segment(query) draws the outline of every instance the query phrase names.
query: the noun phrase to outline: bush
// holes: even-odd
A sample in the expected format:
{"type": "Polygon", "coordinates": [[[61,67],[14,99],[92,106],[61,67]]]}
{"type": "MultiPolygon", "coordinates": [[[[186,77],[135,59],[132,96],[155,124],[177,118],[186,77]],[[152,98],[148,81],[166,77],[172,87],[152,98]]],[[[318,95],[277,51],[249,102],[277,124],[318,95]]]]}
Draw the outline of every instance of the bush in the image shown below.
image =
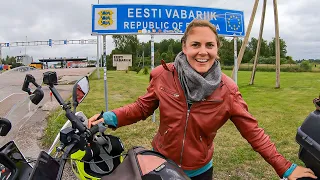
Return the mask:
{"type": "MultiPolygon", "coordinates": [[[[258,64],[275,64],[276,62],[276,57],[274,56],[267,57],[261,56],[259,56],[258,60],[258,64]]],[[[288,60],[284,58],[280,58],[280,64],[285,64],[287,61],[288,60]]],[[[254,59],[253,57],[250,61],[250,63],[254,64],[253,63],[254,59]]]]}
{"type": "MultiPolygon", "coordinates": [[[[311,70],[311,66],[310,64],[310,69],[307,69],[307,67],[303,67],[308,65],[301,65],[303,66],[302,68],[300,64],[300,68],[299,66],[293,66],[281,67],[280,70],[282,72],[310,72],[311,70]]],[[[256,71],[261,72],[275,72],[276,70],[276,68],[274,67],[262,67],[258,65],[256,69],[256,71]]],[[[252,71],[252,67],[251,66],[249,67],[241,67],[240,66],[239,71],[252,71]]],[[[233,66],[222,66],[221,69],[224,70],[233,70],[233,66]]]]}
{"type": "Polygon", "coordinates": [[[311,71],[312,67],[310,63],[307,61],[302,61],[301,65],[300,63],[300,68],[305,71],[311,71]]]}
{"type": "Polygon", "coordinates": [[[149,69],[146,67],[145,66],[143,70],[143,74],[146,74],[144,75],[149,74],[149,69]]]}
{"type": "Polygon", "coordinates": [[[142,68],[143,67],[133,66],[131,67],[129,67],[130,72],[131,71],[134,71],[138,74],[142,68]]]}

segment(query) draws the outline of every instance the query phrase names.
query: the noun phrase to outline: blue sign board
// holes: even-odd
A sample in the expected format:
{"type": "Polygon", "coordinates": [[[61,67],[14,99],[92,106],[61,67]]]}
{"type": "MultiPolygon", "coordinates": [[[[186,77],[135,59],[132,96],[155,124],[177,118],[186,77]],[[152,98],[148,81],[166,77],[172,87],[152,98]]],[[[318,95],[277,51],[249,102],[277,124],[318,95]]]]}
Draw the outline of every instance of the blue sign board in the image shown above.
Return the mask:
{"type": "Polygon", "coordinates": [[[48,44],[50,46],[52,46],[52,39],[49,39],[48,44]]]}
{"type": "Polygon", "coordinates": [[[197,7],[183,6],[152,5],[144,5],[140,4],[132,5],[127,4],[125,5],[110,5],[99,4],[95,5],[92,5],[92,35],[138,34],[183,34],[188,24],[194,19],[204,19],[209,20],[212,24],[216,26],[219,35],[228,36],[245,36],[244,15],[243,11],[221,9],[197,7]]]}

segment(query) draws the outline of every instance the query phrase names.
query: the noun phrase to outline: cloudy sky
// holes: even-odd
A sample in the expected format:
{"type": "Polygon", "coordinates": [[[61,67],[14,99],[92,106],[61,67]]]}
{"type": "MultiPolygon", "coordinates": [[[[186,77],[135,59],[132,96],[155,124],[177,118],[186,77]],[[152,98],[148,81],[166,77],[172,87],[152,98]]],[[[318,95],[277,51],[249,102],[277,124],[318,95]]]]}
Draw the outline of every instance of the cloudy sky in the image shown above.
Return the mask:
{"type": "MultiPolygon", "coordinates": [[[[45,41],[49,39],[58,40],[64,40],[96,39],[96,37],[91,35],[91,4],[97,4],[98,0],[14,0],[7,1],[0,0],[0,43],[23,41],[45,41]]],[[[291,56],[295,59],[311,58],[320,59],[320,35],[319,31],[320,25],[319,10],[320,4],[320,0],[278,0],[278,8],[280,28],[280,36],[287,42],[287,55],[291,56]]],[[[46,46],[20,47],[2,48],[2,57],[9,56],[23,55],[25,52],[36,59],[46,57],[88,57],[93,60],[96,57],[97,49],[96,45],[57,45],[52,47],[46,46]]],[[[145,0],[100,0],[99,4],[153,4],[176,5],[195,6],[237,10],[243,11],[245,15],[245,26],[248,25],[252,11],[254,0],[183,0],[163,0],[159,1],[145,0]]],[[[263,38],[270,41],[275,33],[274,28],[273,1],[269,0],[268,4],[263,38]]],[[[251,34],[251,36],[258,37],[263,0],[260,0],[258,9],[251,34]]],[[[107,52],[109,53],[114,47],[111,36],[107,36],[107,52]]],[[[156,41],[166,38],[180,38],[180,36],[162,36],[155,36],[156,41]]],[[[139,36],[140,41],[148,41],[151,36],[139,36]]]]}

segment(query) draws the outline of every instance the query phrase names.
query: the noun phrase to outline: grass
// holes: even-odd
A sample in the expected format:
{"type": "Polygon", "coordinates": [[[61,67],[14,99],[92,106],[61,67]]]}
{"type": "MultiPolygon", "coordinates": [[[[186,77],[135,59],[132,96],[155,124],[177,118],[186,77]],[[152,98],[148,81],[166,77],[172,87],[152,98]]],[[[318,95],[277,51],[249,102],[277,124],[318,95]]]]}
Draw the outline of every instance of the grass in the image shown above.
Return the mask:
{"type": "MultiPolygon", "coordinates": [[[[249,107],[249,111],[257,118],[260,127],[262,127],[276,145],[279,152],[291,161],[303,165],[297,156],[299,147],[295,140],[296,131],[310,112],[314,110],[312,100],[319,95],[320,87],[320,80],[317,73],[292,73],[282,72],[280,78],[280,89],[274,88],[276,74],[271,72],[257,72],[254,85],[248,85],[250,80],[251,72],[247,71],[238,71],[238,85],[244,99],[247,103],[249,107]]],[[[243,179],[279,179],[272,167],[257,153],[251,149],[251,146],[241,136],[235,127],[231,122],[227,122],[218,132],[214,141],[215,145],[215,152],[213,157],[214,167],[214,175],[216,179],[230,179],[234,180],[243,179]]],[[[149,80],[149,76],[132,72],[127,73],[120,71],[108,71],[108,102],[109,110],[134,102],[139,96],[144,94],[148,85],[149,80]]],[[[156,111],[156,123],[152,122],[151,117],[144,121],[141,121],[135,124],[120,128],[115,131],[108,130],[108,132],[121,138],[125,145],[126,149],[136,145],[151,148],[151,141],[157,130],[159,119],[158,111],[156,111]]],[[[105,109],[103,71],[100,80],[96,79],[95,72],[90,79],[90,93],[80,105],[77,110],[82,111],[89,117],[105,109]]],[[[52,114],[48,120],[48,127],[43,142],[47,147],[53,140],[55,135],[66,120],[61,116],[57,118],[58,111],[52,114]]],[[[231,76],[231,71],[224,71],[227,75],[231,76]]]]}

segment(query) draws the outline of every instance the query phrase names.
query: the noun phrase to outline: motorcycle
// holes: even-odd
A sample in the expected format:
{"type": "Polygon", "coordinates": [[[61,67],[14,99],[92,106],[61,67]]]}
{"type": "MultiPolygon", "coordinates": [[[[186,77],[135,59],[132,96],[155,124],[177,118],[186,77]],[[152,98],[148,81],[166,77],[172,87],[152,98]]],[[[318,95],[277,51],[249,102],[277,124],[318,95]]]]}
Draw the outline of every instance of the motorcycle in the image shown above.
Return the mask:
{"type": "MultiPolygon", "coordinates": [[[[73,87],[72,100],[73,110],[70,102],[65,102],[55,87],[57,84],[57,74],[51,70],[43,74],[43,84],[47,85],[55,98],[64,111],[68,121],[63,125],[50,148],[47,152],[41,151],[35,163],[26,159],[17,147],[14,141],[9,142],[0,149],[0,166],[6,173],[2,173],[4,179],[15,179],[46,180],[61,179],[65,164],[69,160],[73,173],[80,179],[91,179],[95,180],[102,179],[162,179],[162,177],[181,177],[180,180],[189,179],[177,165],[159,153],[145,149],[141,147],[135,147],[123,154],[124,146],[119,138],[105,133],[107,126],[101,123],[90,128],[87,127],[88,120],[83,112],[76,112],[76,108],[85,98],[90,90],[88,77],[86,76],[77,81],[73,87]],[[151,164],[150,161],[157,162],[151,164]]],[[[27,92],[32,103],[36,105],[40,103],[43,98],[43,93],[42,88],[31,74],[27,74],[22,88],[23,91],[27,92]],[[29,87],[31,82],[36,88],[33,93],[29,87]]],[[[11,127],[10,125],[6,125],[9,121],[0,122],[0,126],[11,127]]],[[[0,131],[5,131],[0,135],[7,134],[6,130],[11,128],[0,128],[0,131]]],[[[103,111],[100,118],[102,117],[103,111]]]]}

